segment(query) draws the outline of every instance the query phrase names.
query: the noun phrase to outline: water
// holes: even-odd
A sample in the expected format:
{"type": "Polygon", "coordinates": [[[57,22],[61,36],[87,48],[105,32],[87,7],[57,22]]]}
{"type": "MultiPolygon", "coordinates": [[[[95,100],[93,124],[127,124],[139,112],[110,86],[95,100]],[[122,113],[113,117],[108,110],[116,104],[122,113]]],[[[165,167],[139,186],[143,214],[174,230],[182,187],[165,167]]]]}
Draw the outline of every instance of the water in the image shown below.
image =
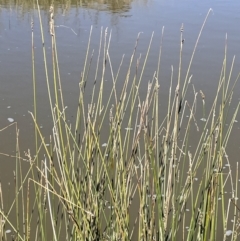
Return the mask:
{"type": "MultiPolygon", "coordinates": [[[[175,75],[174,78],[176,83],[178,64],[180,29],[183,22],[184,26],[183,73],[186,71],[196,40],[205,17],[210,8],[213,9],[204,28],[195,56],[190,74],[194,74],[192,80],[197,90],[201,89],[206,94],[206,99],[211,102],[216,90],[224,54],[225,41],[227,33],[228,55],[228,63],[229,67],[234,54],[236,55],[235,66],[239,66],[240,62],[239,58],[240,54],[240,37],[239,30],[240,18],[238,11],[240,3],[236,1],[156,1],[151,0],[147,1],[135,0],[137,1],[120,3],[116,6],[111,4],[87,3],[80,5],[76,3],[63,5],[58,4],[57,13],[55,17],[56,32],[61,76],[65,93],[66,105],[70,108],[76,103],[78,92],[78,83],[83,66],[89,35],[90,27],[93,26],[93,31],[90,50],[95,49],[96,58],[101,27],[108,28],[108,32],[112,31],[112,36],[110,50],[111,61],[116,71],[123,54],[125,54],[125,64],[123,68],[127,68],[128,62],[134,47],[138,33],[142,31],[137,52],[137,56],[145,54],[153,31],[154,37],[144,76],[144,83],[151,79],[157,65],[160,39],[163,26],[164,30],[162,55],[159,80],[164,94],[168,89],[171,70],[171,65],[173,65],[175,75]]],[[[44,128],[48,128],[48,100],[46,96],[46,87],[38,15],[29,2],[25,1],[16,6],[10,1],[6,1],[1,5],[0,24],[0,71],[1,81],[0,96],[1,100],[0,107],[1,111],[0,126],[4,128],[8,123],[8,118],[14,119],[18,124],[24,144],[31,137],[27,131],[32,122],[28,112],[33,110],[31,46],[31,18],[34,19],[34,42],[36,54],[36,66],[37,86],[42,118],[41,124],[44,128]]],[[[45,45],[47,49],[47,59],[51,64],[51,45],[48,26],[48,14],[49,6],[42,6],[42,16],[45,29],[45,45]]],[[[0,144],[0,151],[9,153],[11,144],[9,140],[0,144]]],[[[238,71],[236,67],[233,72],[233,80],[236,76],[238,71]]],[[[236,95],[235,104],[240,97],[236,95]]],[[[147,86],[143,84],[143,90],[147,86]]]]}
{"type": "MultiPolygon", "coordinates": [[[[154,31],[154,36],[140,93],[145,94],[147,81],[151,79],[153,74],[157,67],[159,48],[162,31],[164,26],[162,55],[159,78],[161,87],[161,95],[163,99],[167,98],[172,65],[174,70],[174,85],[176,85],[178,67],[180,39],[180,29],[183,23],[183,74],[186,72],[196,40],[204,20],[210,8],[212,9],[201,36],[190,73],[196,91],[202,90],[206,97],[206,103],[212,103],[217,87],[224,55],[224,49],[227,41],[228,70],[229,72],[232,59],[236,54],[235,65],[232,76],[234,80],[239,72],[240,60],[240,17],[239,13],[240,1],[210,1],[206,0],[200,1],[186,1],[137,0],[133,1],[118,1],[114,4],[88,1],[81,4],[73,1],[72,4],[55,4],[55,27],[61,76],[66,104],[70,113],[76,111],[79,90],[78,85],[84,64],[84,60],[91,26],[93,26],[90,51],[95,50],[95,58],[97,53],[101,28],[112,34],[110,49],[110,55],[115,74],[123,54],[126,54],[122,72],[120,72],[120,83],[124,78],[137,36],[141,32],[139,43],[137,50],[137,56],[142,55],[142,63],[151,37],[154,31]]],[[[14,159],[8,156],[15,156],[16,132],[15,121],[20,132],[21,155],[29,148],[31,149],[34,138],[33,131],[33,122],[28,111],[33,111],[33,99],[31,49],[31,17],[34,21],[34,42],[36,57],[35,61],[37,81],[37,90],[39,114],[38,118],[43,131],[47,137],[52,127],[46,87],[38,13],[28,1],[22,1],[16,6],[10,1],[1,2],[0,13],[0,138],[0,152],[8,155],[0,155],[0,178],[3,185],[14,182],[12,171],[15,165],[14,159]],[[9,125],[8,129],[2,129],[9,125]]],[[[41,6],[48,63],[51,70],[51,41],[48,24],[49,18],[49,5],[41,6]]],[[[237,161],[240,153],[239,145],[240,127],[240,118],[238,114],[228,153],[233,154],[233,159],[237,161]]],[[[240,88],[237,84],[232,102],[233,108],[240,101],[240,88]]],[[[110,81],[110,75],[106,75],[106,81],[110,81]]],[[[69,122],[73,121],[74,117],[70,115],[69,122]]],[[[197,116],[199,120],[203,117],[197,116]]]]}

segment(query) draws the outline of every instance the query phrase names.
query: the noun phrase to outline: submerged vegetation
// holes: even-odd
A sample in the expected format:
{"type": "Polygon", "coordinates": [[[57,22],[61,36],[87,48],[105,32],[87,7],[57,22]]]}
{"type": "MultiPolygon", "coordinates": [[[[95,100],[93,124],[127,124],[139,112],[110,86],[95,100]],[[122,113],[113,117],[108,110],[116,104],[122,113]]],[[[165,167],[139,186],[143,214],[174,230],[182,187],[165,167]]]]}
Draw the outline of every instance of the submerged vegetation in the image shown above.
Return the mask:
{"type": "MultiPolygon", "coordinates": [[[[233,60],[229,73],[227,74],[226,50],[215,98],[209,112],[205,114],[205,94],[201,91],[193,91],[193,102],[187,99],[189,89],[192,88],[190,71],[195,52],[204,26],[211,10],[209,11],[198,36],[185,77],[182,76],[183,25],[181,30],[179,43],[180,47],[178,73],[176,77],[172,70],[170,78],[168,105],[164,118],[159,103],[160,98],[159,67],[153,74],[143,99],[139,92],[151,46],[152,36],[144,59],[139,58],[134,62],[139,36],[136,42],[121,91],[115,87],[119,80],[119,72],[123,63],[124,57],[114,74],[109,48],[111,37],[107,30],[101,32],[97,54],[97,64],[93,67],[90,46],[92,28],[90,32],[89,43],[86,53],[86,58],[79,85],[79,99],[75,123],[69,124],[66,117],[67,113],[62,89],[54,28],[53,8],[50,8],[50,32],[52,39],[52,55],[53,77],[49,73],[48,64],[45,56],[47,51],[43,45],[43,52],[47,87],[52,119],[52,132],[49,137],[44,137],[38,123],[38,99],[36,93],[34,39],[34,32],[32,31],[32,49],[34,110],[31,114],[35,127],[35,136],[36,154],[27,151],[25,158],[19,155],[17,140],[15,180],[15,196],[7,210],[4,202],[5,192],[0,188],[0,240],[153,240],[228,240],[237,240],[239,236],[240,212],[238,198],[238,163],[236,170],[232,170],[227,152],[228,141],[239,109],[239,103],[229,118],[229,111],[234,87],[239,78],[232,81],[233,60]],[[95,71],[90,103],[86,102],[87,89],[90,71],[95,71]],[[110,93],[105,91],[105,74],[107,70],[111,72],[112,80],[110,93]],[[197,145],[190,147],[189,143],[191,136],[195,136],[197,145]],[[23,175],[23,162],[26,169],[26,160],[29,168],[23,175]],[[203,113],[201,122],[196,116],[198,112],[203,113]],[[232,194],[230,199],[223,193],[227,192],[232,194]],[[202,108],[196,105],[200,98],[202,108]],[[224,169],[224,163],[229,164],[224,169]],[[10,228],[12,236],[8,234],[10,228]]],[[[161,61],[162,38],[159,51],[158,67],[161,61]]],[[[40,11],[38,8],[40,23],[42,28],[40,11]]],[[[43,29],[41,29],[43,44],[44,41],[43,29]]]]}

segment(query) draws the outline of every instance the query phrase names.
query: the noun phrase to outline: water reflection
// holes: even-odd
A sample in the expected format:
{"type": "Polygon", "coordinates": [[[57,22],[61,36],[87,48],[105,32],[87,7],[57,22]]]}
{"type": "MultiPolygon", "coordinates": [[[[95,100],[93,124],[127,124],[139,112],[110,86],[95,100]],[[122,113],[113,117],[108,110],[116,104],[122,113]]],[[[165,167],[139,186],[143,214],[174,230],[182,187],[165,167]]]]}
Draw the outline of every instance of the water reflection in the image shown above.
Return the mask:
{"type": "MultiPolygon", "coordinates": [[[[65,0],[55,0],[54,3],[55,7],[62,9],[64,11],[62,12],[67,11],[71,8],[79,7],[84,8],[92,9],[100,11],[107,11],[113,13],[125,13],[130,11],[133,0],[79,0],[73,0],[69,1],[65,0]]],[[[15,1],[7,0],[3,0],[5,1],[1,1],[1,5],[0,6],[8,8],[18,8],[25,12],[30,10],[36,8],[36,1],[26,0],[15,1]]],[[[40,8],[46,10],[48,10],[53,1],[47,0],[43,1],[39,1],[40,8]]],[[[136,0],[138,1],[135,0],[135,2],[140,2],[145,3],[148,1],[146,0],[142,1],[136,0]]]]}
{"type": "MultiPolygon", "coordinates": [[[[148,0],[88,0],[74,0],[70,1],[64,0],[58,0],[53,3],[54,4],[55,14],[57,16],[66,16],[66,17],[74,15],[75,19],[81,15],[81,17],[91,19],[92,23],[96,25],[102,20],[102,14],[106,13],[109,14],[109,25],[114,26],[118,25],[121,18],[128,18],[132,16],[131,10],[133,4],[137,4],[143,6],[147,4],[148,0]]],[[[37,9],[36,1],[25,0],[15,1],[7,0],[3,0],[0,5],[0,16],[1,14],[1,9],[5,9],[9,12],[9,16],[15,15],[21,21],[24,17],[29,16],[28,14],[34,15],[33,11],[37,9]],[[13,11],[18,12],[14,15],[13,11]]],[[[50,5],[51,5],[52,1],[48,0],[43,1],[39,1],[39,5],[41,10],[48,14],[50,5]]]]}
{"type": "Polygon", "coordinates": [[[108,11],[114,13],[121,13],[128,12],[131,8],[131,6],[132,0],[115,1],[107,0],[101,0],[97,1],[82,1],[82,6],[85,7],[93,9],[108,11]]]}

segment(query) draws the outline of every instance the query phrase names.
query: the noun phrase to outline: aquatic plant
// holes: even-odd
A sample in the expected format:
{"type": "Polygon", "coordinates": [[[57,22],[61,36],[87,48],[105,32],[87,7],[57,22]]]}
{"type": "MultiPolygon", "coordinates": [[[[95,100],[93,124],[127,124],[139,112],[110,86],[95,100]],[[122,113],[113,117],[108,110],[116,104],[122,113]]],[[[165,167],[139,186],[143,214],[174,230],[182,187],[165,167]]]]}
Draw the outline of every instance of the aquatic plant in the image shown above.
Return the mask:
{"type": "MultiPolygon", "coordinates": [[[[34,46],[32,49],[34,108],[31,114],[35,128],[36,155],[27,152],[25,157],[19,156],[17,140],[15,180],[15,197],[7,211],[4,206],[4,194],[0,185],[0,239],[7,240],[7,226],[11,228],[14,240],[214,240],[225,239],[231,234],[231,240],[237,240],[239,232],[238,175],[238,165],[233,173],[227,153],[227,145],[239,108],[239,103],[233,114],[229,117],[229,109],[234,88],[239,76],[230,84],[234,58],[228,75],[226,70],[227,45],[215,98],[208,114],[205,109],[206,96],[199,90],[203,107],[201,121],[197,117],[198,92],[193,88],[193,102],[187,99],[192,77],[190,71],[194,56],[201,34],[211,10],[207,14],[196,42],[185,77],[182,79],[183,26],[181,27],[179,43],[180,47],[178,73],[176,78],[172,67],[169,90],[168,106],[165,115],[159,104],[161,96],[159,96],[160,86],[159,78],[161,55],[164,32],[163,28],[159,52],[158,67],[148,82],[148,86],[144,98],[139,93],[150,51],[153,35],[143,60],[138,56],[136,65],[134,61],[140,33],[137,38],[121,90],[115,86],[119,83],[119,75],[124,59],[120,62],[117,72],[113,71],[110,49],[111,32],[102,29],[99,41],[96,66],[91,66],[94,55],[90,53],[91,28],[84,66],[79,84],[79,97],[75,123],[69,124],[61,83],[54,25],[54,8],[50,8],[50,32],[52,40],[52,78],[49,72],[44,44],[43,51],[47,87],[52,119],[52,132],[49,137],[43,136],[38,123],[38,109],[35,73],[34,46]],[[107,70],[111,72],[112,79],[110,92],[105,99],[105,75],[107,70]],[[22,161],[28,161],[29,171],[23,175],[22,161]],[[196,137],[197,145],[189,147],[190,136],[196,137]],[[89,88],[92,92],[90,103],[85,103],[89,88]],[[91,87],[90,71],[95,71],[95,78],[91,87]],[[226,190],[231,193],[231,199],[224,195],[226,190]]],[[[38,5],[39,16],[43,43],[44,37],[41,21],[42,16],[38,5]]],[[[32,30],[32,40],[34,45],[34,34],[32,30]]]]}

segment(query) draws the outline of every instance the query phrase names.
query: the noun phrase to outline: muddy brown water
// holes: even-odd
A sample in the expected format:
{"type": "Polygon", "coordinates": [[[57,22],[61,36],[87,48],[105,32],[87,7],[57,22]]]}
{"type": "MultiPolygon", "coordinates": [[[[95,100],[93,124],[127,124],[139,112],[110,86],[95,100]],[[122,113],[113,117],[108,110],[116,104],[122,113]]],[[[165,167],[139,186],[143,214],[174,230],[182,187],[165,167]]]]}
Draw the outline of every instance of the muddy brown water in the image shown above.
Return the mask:
{"type": "MultiPolygon", "coordinates": [[[[227,1],[182,1],[146,0],[124,1],[120,0],[110,4],[99,1],[91,1],[80,4],[74,1],[69,4],[55,4],[55,27],[61,76],[65,101],[69,111],[74,113],[77,107],[78,93],[78,84],[83,66],[89,35],[90,27],[93,26],[90,50],[95,49],[95,53],[97,53],[101,28],[108,28],[108,32],[112,31],[110,54],[113,68],[116,72],[123,54],[125,54],[125,59],[120,76],[124,79],[130,57],[133,50],[138,33],[142,32],[140,38],[136,56],[145,55],[153,31],[154,36],[140,92],[144,96],[147,81],[151,79],[153,74],[157,67],[158,55],[162,29],[164,25],[164,32],[161,65],[159,78],[161,86],[160,91],[163,100],[167,98],[172,64],[174,69],[174,80],[176,85],[179,50],[180,28],[184,24],[183,36],[184,40],[183,61],[183,72],[185,73],[198,35],[205,17],[211,7],[213,11],[210,14],[201,36],[190,73],[194,75],[192,80],[196,91],[202,90],[206,97],[206,113],[215,95],[223,61],[226,38],[227,33],[228,57],[227,63],[229,71],[232,58],[236,55],[235,66],[233,72],[233,80],[240,70],[240,1],[231,0],[227,1]]],[[[28,111],[33,111],[33,99],[31,49],[31,18],[34,18],[35,63],[36,69],[39,122],[44,133],[48,135],[51,128],[51,119],[47,96],[38,13],[28,1],[19,1],[18,5],[6,0],[0,2],[0,140],[0,153],[15,155],[16,135],[15,124],[2,131],[13,119],[20,131],[20,146],[22,155],[29,147],[31,150],[34,139],[33,132],[33,123],[28,111]]],[[[228,151],[234,168],[240,156],[240,116],[238,115],[229,144],[228,151]]],[[[0,178],[2,185],[6,188],[8,184],[13,182],[13,171],[15,167],[14,159],[0,154],[0,178]]],[[[45,36],[45,44],[47,51],[47,59],[51,69],[51,44],[48,25],[49,17],[49,5],[42,5],[41,10],[45,36]]],[[[237,84],[232,101],[232,112],[240,99],[240,86],[237,84]]],[[[73,121],[73,117],[69,114],[69,122],[73,121]]],[[[106,82],[110,80],[110,76],[106,76],[106,82]]],[[[163,101],[162,107],[167,106],[163,101]]],[[[190,142],[195,143],[193,138],[190,142]]]]}

